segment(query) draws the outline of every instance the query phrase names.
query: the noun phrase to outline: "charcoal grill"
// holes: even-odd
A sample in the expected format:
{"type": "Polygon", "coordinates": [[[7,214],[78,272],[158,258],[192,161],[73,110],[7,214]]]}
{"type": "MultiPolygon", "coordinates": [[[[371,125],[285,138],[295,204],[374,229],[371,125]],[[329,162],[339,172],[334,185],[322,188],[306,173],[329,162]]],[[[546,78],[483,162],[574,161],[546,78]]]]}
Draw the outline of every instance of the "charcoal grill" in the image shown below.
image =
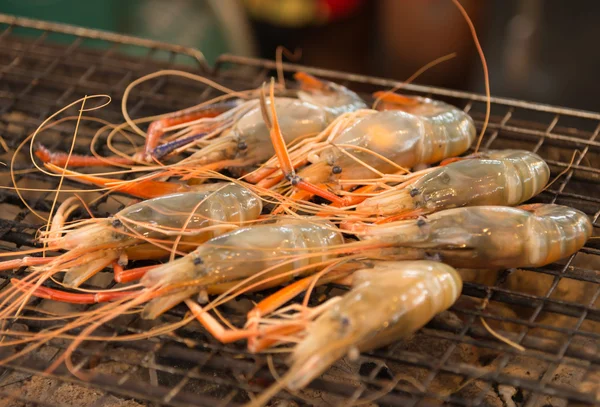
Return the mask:
{"type": "MultiPolygon", "coordinates": [[[[538,406],[595,405],[600,399],[600,249],[593,239],[579,253],[559,263],[529,270],[507,270],[486,283],[476,279],[465,284],[462,297],[450,311],[438,316],[411,339],[361,356],[358,361],[343,360],[301,393],[280,393],[276,399],[294,404],[338,405],[371,400],[370,405],[430,406],[443,404],[465,406],[538,406]],[[525,347],[523,352],[494,338],[481,324],[482,317],[504,336],[525,347]]],[[[241,345],[220,345],[194,323],[162,337],[132,342],[89,342],[79,348],[73,357],[79,370],[95,373],[84,382],[62,368],[45,377],[42,372],[68,345],[59,339],[0,369],[0,405],[184,406],[241,404],[274,381],[265,356],[248,354],[241,345]]],[[[197,50],[119,35],[0,15],[0,131],[12,151],[52,113],[84,95],[107,93],[114,99],[110,105],[93,113],[94,117],[121,123],[120,102],[124,87],[136,78],[159,69],[175,68],[205,75],[235,90],[256,87],[274,73],[274,62],[223,54],[211,68],[197,50]]],[[[600,114],[493,97],[491,119],[482,145],[486,148],[523,148],[536,152],[548,161],[554,176],[567,171],[534,201],[570,205],[590,215],[597,235],[600,212],[600,114]],[[569,166],[575,150],[580,151],[569,166]]],[[[184,108],[217,95],[209,87],[170,77],[153,81],[132,92],[129,105],[132,116],[141,117],[184,108]]],[[[11,251],[35,246],[34,235],[41,222],[25,207],[15,192],[6,188],[0,191],[0,251],[11,251]]],[[[288,64],[283,65],[286,74],[301,70],[342,83],[367,97],[370,92],[398,85],[394,81],[288,64]]],[[[486,102],[482,95],[407,84],[404,91],[439,98],[465,109],[481,127],[486,102]]],[[[49,306],[46,300],[35,300],[23,315],[30,318],[7,323],[3,329],[37,332],[57,322],[35,320],[49,306]]],[[[56,188],[57,182],[31,169],[31,162],[25,154],[17,163],[16,181],[20,186],[56,188]]],[[[150,324],[134,316],[122,316],[102,328],[104,336],[142,332],[150,324]]],[[[57,126],[41,139],[51,148],[68,152],[74,129],[74,121],[57,126]]],[[[43,215],[49,213],[54,193],[24,193],[29,206],[43,215]]],[[[88,122],[79,129],[75,151],[83,153],[99,123],[88,122]]],[[[123,203],[113,197],[96,201],[90,210],[101,217],[123,203]]],[[[243,320],[243,299],[224,309],[224,314],[234,322],[243,320]]],[[[177,307],[157,323],[181,320],[184,310],[177,307]]],[[[111,274],[103,273],[90,284],[106,288],[111,274]]],[[[275,354],[272,366],[281,374],[284,370],[284,356],[275,354]]],[[[315,297],[331,295],[339,287],[324,287],[315,297]]],[[[8,356],[19,347],[1,347],[2,356],[8,356]]],[[[11,184],[3,168],[2,185],[11,184]]],[[[63,187],[81,187],[66,181],[63,187]]],[[[2,155],[0,159],[7,162],[11,155],[2,155]]],[[[1,284],[5,288],[12,273],[1,284]]],[[[250,297],[256,302],[263,294],[250,297]]]]}

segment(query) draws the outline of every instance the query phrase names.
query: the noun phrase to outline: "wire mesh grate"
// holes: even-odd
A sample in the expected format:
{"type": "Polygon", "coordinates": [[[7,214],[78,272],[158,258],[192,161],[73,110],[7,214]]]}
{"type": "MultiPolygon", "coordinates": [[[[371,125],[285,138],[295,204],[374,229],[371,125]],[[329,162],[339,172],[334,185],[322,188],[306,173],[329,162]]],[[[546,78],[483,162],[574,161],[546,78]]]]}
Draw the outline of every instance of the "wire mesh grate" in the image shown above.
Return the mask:
{"type": "MultiPolygon", "coordinates": [[[[342,360],[301,393],[281,393],[278,397],[294,404],[334,405],[355,402],[375,405],[430,406],[445,404],[464,406],[545,406],[594,405],[600,398],[600,246],[592,239],[581,251],[567,260],[540,268],[471,275],[458,302],[409,339],[360,356],[358,360],[342,360]],[[482,318],[505,337],[525,347],[522,352],[494,338],[482,325],[482,318]]],[[[89,341],[78,348],[73,362],[87,377],[75,377],[63,366],[48,376],[42,373],[69,343],[59,338],[0,369],[0,397],[15,405],[173,406],[242,404],[275,380],[264,355],[250,355],[241,344],[221,346],[196,323],[191,323],[166,336],[134,341],[89,341]]],[[[13,151],[50,115],[84,95],[107,94],[113,99],[107,107],[89,113],[98,119],[119,124],[122,120],[121,102],[124,89],[132,80],[159,69],[177,68],[207,76],[236,91],[256,87],[274,73],[274,62],[226,55],[219,58],[214,68],[209,68],[197,51],[155,42],[0,16],[0,132],[13,151]],[[53,39],[56,33],[62,34],[60,46],[53,39]],[[125,55],[136,47],[136,57],[125,55]],[[27,37],[20,34],[23,28],[29,29],[27,37]],[[85,45],[93,38],[95,47],[85,45]]],[[[591,217],[597,235],[600,213],[600,114],[493,97],[490,123],[482,144],[486,148],[520,148],[535,151],[548,161],[554,176],[567,171],[533,201],[562,203],[582,210],[591,217]]],[[[135,117],[149,116],[194,105],[217,95],[212,88],[178,78],[156,79],[132,91],[127,110],[135,117]]],[[[35,246],[35,234],[42,222],[11,189],[1,189],[0,194],[0,251],[12,251],[35,246]]],[[[441,99],[465,109],[481,127],[486,99],[479,95],[408,84],[403,91],[441,99]]],[[[88,307],[67,305],[60,311],[50,301],[34,299],[24,312],[24,319],[9,323],[3,328],[32,334],[56,326],[57,321],[34,319],[41,315],[84,309],[88,307]]],[[[284,64],[286,74],[302,70],[343,83],[367,97],[372,92],[398,84],[387,80],[284,64]]],[[[145,332],[149,327],[181,320],[185,309],[176,307],[159,321],[150,322],[133,315],[121,315],[94,335],[131,335],[145,332]]],[[[15,182],[22,188],[56,188],[57,181],[33,170],[27,147],[15,158],[15,182]]],[[[69,150],[75,130],[74,119],[39,134],[38,139],[52,149],[69,150]]],[[[82,192],[93,214],[101,217],[123,207],[128,200],[118,196],[103,197],[97,192],[82,192]]],[[[54,192],[21,192],[32,210],[46,217],[53,204],[54,192]]],[[[234,323],[241,323],[251,300],[257,301],[269,292],[242,298],[224,306],[223,314],[234,323]]],[[[78,129],[74,152],[85,153],[102,122],[85,120],[78,129]]],[[[111,273],[100,273],[86,287],[112,287],[111,273]]],[[[320,287],[315,298],[340,294],[341,286],[320,287]]],[[[273,355],[273,365],[280,374],[285,371],[284,355],[273,355]]],[[[25,346],[1,346],[0,357],[11,356],[25,346]]],[[[8,285],[11,277],[23,276],[23,270],[4,274],[1,287],[8,285]]],[[[100,154],[110,154],[103,139],[95,144],[100,154]]],[[[130,149],[130,141],[117,139],[114,145],[130,149]]],[[[8,172],[3,171],[2,186],[12,185],[8,172]]],[[[78,104],[60,116],[77,115],[78,104]]],[[[82,187],[65,179],[63,189],[82,187]]],[[[0,156],[2,162],[10,162],[11,154],[0,156]]]]}

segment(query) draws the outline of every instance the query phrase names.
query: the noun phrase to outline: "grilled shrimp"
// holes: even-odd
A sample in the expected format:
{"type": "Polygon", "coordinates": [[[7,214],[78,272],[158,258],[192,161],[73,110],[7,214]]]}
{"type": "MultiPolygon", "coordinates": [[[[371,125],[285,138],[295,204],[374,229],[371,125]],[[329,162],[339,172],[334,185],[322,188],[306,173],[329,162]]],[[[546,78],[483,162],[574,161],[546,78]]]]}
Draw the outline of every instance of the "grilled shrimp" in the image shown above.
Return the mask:
{"type": "MultiPolygon", "coordinates": [[[[396,246],[402,256],[402,247],[422,249],[421,257],[434,256],[455,267],[468,268],[498,268],[539,267],[567,257],[577,252],[591,236],[593,228],[590,219],[581,211],[565,206],[550,204],[538,204],[519,208],[492,206],[478,206],[450,209],[434,213],[424,218],[394,222],[384,225],[365,227],[359,234],[361,239],[375,241],[396,246]]],[[[357,231],[362,227],[355,225],[357,231]]]]}
{"type": "MultiPolygon", "coordinates": [[[[262,200],[251,191],[234,183],[219,183],[199,186],[196,191],[169,195],[136,203],[108,218],[83,221],[80,227],[63,229],[64,235],[60,236],[61,228],[53,228],[50,233],[42,236],[41,241],[48,244],[49,250],[68,250],[65,254],[55,257],[46,257],[44,269],[56,271],[67,270],[63,281],[66,286],[76,287],[105,267],[118,260],[122,263],[128,259],[144,259],[165,257],[169,253],[170,241],[180,238],[178,248],[184,251],[193,250],[199,244],[258,218],[262,209],[262,200]],[[160,240],[163,244],[150,244],[148,240],[160,240]]],[[[0,267],[5,269],[28,265],[25,260],[25,264],[7,263],[0,267]]]]}
{"type": "Polygon", "coordinates": [[[305,336],[294,349],[290,358],[291,366],[288,372],[279,382],[260,396],[253,406],[262,405],[283,386],[291,390],[301,389],[322,373],[335,362],[346,355],[377,348],[409,336],[429,322],[435,315],[447,309],[456,301],[462,290],[462,281],[458,273],[451,267],[442,263],[431,261],[403,261],[399,262],[376,262],[373,268],[354,272],[352,289],[308,326],[305,336]]]}
{"type": "MultiPolygon", "coordinates": [[[[327,138],[324,142],[325,132],[314,138],[314,141],[291,153],[288,158],[285,153],[278,153],[278,158],[282,163],[283,175],[295,186],[314,194],[320,193],[313,188],[305,188],[307,184],[314,186],[323,185],[331,186],[345,180],[347,184],[360,184],[361,180],[374,178],[397,172],[400,168],[410,168],[420,164],[428,164],[459,155],[467,150],[475,138],[475,127],[472,119],[463,111],[444,103],[427,100],[430,105],[423,107],[416,115],[401,110],[375,111],[355,111],[356,120],[345,116],[340,118],[340,128],[327,132],[327,138]],[[301,162],[302,154],[311,163],[296,173],[285,162],[301,162]]],[[[262,186],[271,186],[282,178],[277,174],[262,186]]],[[[319,194],[324,198],[332,200],[330,196],[319,194]]]]}
{"type": "MultiPolygon", "coordinates": [[[[196,144],[201,139],[205,139],[201,149],[185,160],[186,165],[192,163],[199,165],[212,164],[214,168],[238,167],[251,166],[262,162],[274,154],[269,138],[269,131],[265,125],[257,99],[245,100],[238,99],[230,101],[221,102],[198,109],[178,112],[152,123],[149,127],[144,151],[133,158],[111,159],[116,164],[133,164],[140,161],[150,162],[154,159],[163,157],[175,151],[183,151],[196,144]],[[168,127],[187,125],[186,131],[173,141],[158,146],[159,139],[168,127]]],[[[299,137],[319,133],[340,114],[367,107],[363,100],[355,93],[344,87],[328,81],[322,81],[304,73],[297,73],[296,78],[302,83],[302,89],[296,93],[297,98],[277,97],[274,104],[281,117],[281,122],[286,144],[299,137]]],[[[102,166],[111,163],[106,158],[99,160],[94,157],[72,155],[68,162],[70,167],[81,166],[102,166]]],[[[63,167],[68,156],[63,153],[53,153],[40,146],[36,154],[44,161],[63,167]]]]}
{"type": "Polygon", "coordinates": [[[319,153],[318,160],[304,170],[299,172],[300,176],[313,183],[327,182],[333,172],[318,170],[324,166],[337,166],[342,170],[338,175],[339,179],[353,179],[372,178],[378,175],[364,165],[357,165],[356,161],[341,152],[341,148],[382,173],[394,173],[398,168],[367,152],[354,150],[352,146],[361,147],[384,157],[401,167],[410,168],[418,164],[428,164],[438,162],[445,158],[457,156],[468,149],[475,137],[475,128],[471,118],[460,110],[455,109],[430,117],[417,116],[401,111],[391,111],[377,112],[360,119],[331,140],[333,146],[319,153]]]}
{"type": "Polygon", "coordinates": [[[259,281],[273,276],[272,286],[292,278],[313,271],[319,264],[336,257],[328,251],[333,246],[340,245],[344,242],[340,231],[331,223],[318,220],[294,220],[288,219],[284,222],[256,225],[239,229],[209,240],[188,255],[149,271],[140,281],[146,288],[163,287],[192,286],[184,290],[166,297],[154,299],[144,308],[143,315],[147,318],[154,318],[171,307],[200,291],[206,286],[244,280],[263,271],[259,281]],[[282,273],[288,273],[278,278],[282,273]]]}
{"type": "Polygon", "coordinates": [[[357,211],[385,216],[396,215],[421,215],[455,207],[487,205],[499,205],[514,206],[530,199],[542,191],[550,178],[550,171],[544,160],[535,153],[522,150],[493,150],[437,168],[420,177],[401,184],[397,187],[368,198],[357,206],[357,211]]]}

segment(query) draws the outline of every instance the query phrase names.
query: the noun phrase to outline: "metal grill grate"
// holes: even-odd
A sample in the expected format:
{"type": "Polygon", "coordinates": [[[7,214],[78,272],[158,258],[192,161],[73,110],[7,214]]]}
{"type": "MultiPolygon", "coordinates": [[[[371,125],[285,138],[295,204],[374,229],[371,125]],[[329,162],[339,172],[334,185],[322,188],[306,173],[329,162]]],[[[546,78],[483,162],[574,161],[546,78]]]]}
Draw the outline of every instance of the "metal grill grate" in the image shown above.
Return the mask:
{"type": "MultiPolygon", "coordinates": [[[[451,311],[441,314],[411,339],[361,356],[358,361],[342,361],[299,394],[282,393],[278,396],[297,404],[337,404],[371,400],[378,405],[421,406],[448,404],[464,406],[543,406],[592,405],[600,399],[600,246],[592,239],[579,253],[562,262],[531,270],[510,270],[494,275],[480,275],[464,285],[463,295],[451,311]],[[481,316],[500,333],[527,348],[523,353],[495,339],[481,326],[481,316]]],[[[264,355],[249,355],[241,345],[220,345],[194,323],[163,337],[129,342],[88,342],[77,350],[74,364],[84,371],[95,373],[84,382],[61,368],[48,377],[40,374],[68,344],[59,339],[0,369],[0,396],[10,405],[83,405],[106,406],[167,405],[235,405],[249,400],[249,393],[257,393],[274,380],[264,355]]],[[[206,75],[231,88],[240,90],[258,86],[273,73],[273,62],[223,55],[212,70],[197,51],[155,42],[0,16],[0,133],[13,150],[51,114],[84,95],[107,93],[114,99],[109,106],[93,112],[94,117],[121,123],[120,102],[124,87],[134,79],[158,69],[176,67],[206,75]],[[124,51],[135,52],[137,57],[125,57],[124,51]]],[[[569,170],[535,200],[570,205],[591,215],[597,235],[600,212],[600,114],[493,98],[491,122],[482,145],[486,148],[522,148],[538,152],[550,165],[554,175],[569,170]],[[579,153],[568,167],[576,149],[579,153]]],[[[137,118],[187,107],[218,94],[205,86],[174,78],[161,78],[136,89],[129,100],[130,113],[137,118]]],[[[6,188],[0,191],[0,252],[34,246],[34,234],[42,221],[27,210],[15,192],[6,188]]],[[[480,126],[486,102],[482,96],[410,84],[405,91],[439,98],[466,109],[480,126]]],[[[284,64],[287,73],[302,69],[366,93],[396,85],[391,81],[284,64]]],[[[31,161],[26,153],[16,159],[16,182],[23,188],[56,188],[57,182],[31,170],[31,161]]],[[[51,149],[68,150],[74,131],[74,123],[68,121],[39,136],[51,149]]],[[[151,324],[132,315],[123,315],[104,328],[104,335],[143,332],[151,324]]],[[[35,332],[56,325],[56,321],[25,319],[5,324],[5,329],[35,332]]],[[[49,212],[55,194],[23,192],[29,205],[44,216],[49,212]]],[[[79,129],[75,151],[83,153],[100,124],[86,121],[79,129]]],[[[101,217],[124,204],[118,197],[99,199],[90,209],[101,217]]],[[[235,323],[241,321],[249,302],[247,298],[229,304],[222,312],[235,323]]],[[[46,300],[34,300],[24,314],[27,318],[39,316],[50,306],[46,300]]],[[[157,323],[181,320],[184,310],[178,307],[157,323]]],[[[89,283],[97,287],[107,287],[111,274],[103,273],[89,283]]],[[[280,375],[284,370],[284,357],[276,355],[273,362],[280,375]]],[[[24,348],[0,346],[2,357],[24,348]]],[[[334,294],[338,287],[324,287],[315,296],[334,294]]],[[[4,169],[0,184],[12,185],[4,169]]],[[[64,188],[81,188],[76,184],[65,180],[64,188]]],[[[98,197],[98,193],[85,193],[86,200],[98,197]]],[[[13,275],[7,274],[2,286],[6,286],[13,275]]],[[[11,155],[2,155],[0,160],[8,162],[11,155]]]]}

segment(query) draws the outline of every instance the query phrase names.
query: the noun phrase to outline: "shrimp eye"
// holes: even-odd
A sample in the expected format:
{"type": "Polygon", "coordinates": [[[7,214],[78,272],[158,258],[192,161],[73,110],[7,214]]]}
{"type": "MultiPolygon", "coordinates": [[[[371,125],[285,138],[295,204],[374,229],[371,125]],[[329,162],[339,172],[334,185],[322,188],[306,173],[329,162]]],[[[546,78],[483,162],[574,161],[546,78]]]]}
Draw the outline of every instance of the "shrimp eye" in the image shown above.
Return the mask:
{"type": "Polygon", "coordinates": [[[336,165],[332,167],[332,173],[337,175],[338,174],[342,173],[342,168],[336,165]]]}
{"type": "Polygon", "coordinates": [[[411,197],[415,197],[415,196],[419,195],[420,192],[418,188],[414,188],[410,190],[410,195],[411,197]]]}
{"type": "Polygon", "coordinates": [[[298,176],[294,174],[290,174],[285,176],[285,178],[290,182],[292,186],[297,186],[300,182],[302,179],[298,176]]]}
{"type": "Polygon", "coordinates": [[[350,324],[350,320],[347,316],[343,316],[340,318],[340,322],[342,326],[342,328],[347,328],[350,324]]]}
{"type": "Polygon", "coordinates": [[[246,142],[242,140],[243,141],[239,141],[237,148],[240,150],[245,150],[249,147],[248,146],[246,142]]]}
{"type": "Polygon", "coordinates": [[[203,264],[203,261],[201,257],[197,256],[198,257],[193,257],[193,264],[195,265],[199,265],[203,264]]]}
{"type": "Polygon", "coordinates": [[[122,222],[118,219],[113,219],[111,223],[114,228],[118,228],[122,226],[122,222]]]}
{"type": "Polygon", "coordinates": [[[426,221],[422,218],[418,219],[416,223],[418,227],[422,227],[426,225],[426,221]]]}

